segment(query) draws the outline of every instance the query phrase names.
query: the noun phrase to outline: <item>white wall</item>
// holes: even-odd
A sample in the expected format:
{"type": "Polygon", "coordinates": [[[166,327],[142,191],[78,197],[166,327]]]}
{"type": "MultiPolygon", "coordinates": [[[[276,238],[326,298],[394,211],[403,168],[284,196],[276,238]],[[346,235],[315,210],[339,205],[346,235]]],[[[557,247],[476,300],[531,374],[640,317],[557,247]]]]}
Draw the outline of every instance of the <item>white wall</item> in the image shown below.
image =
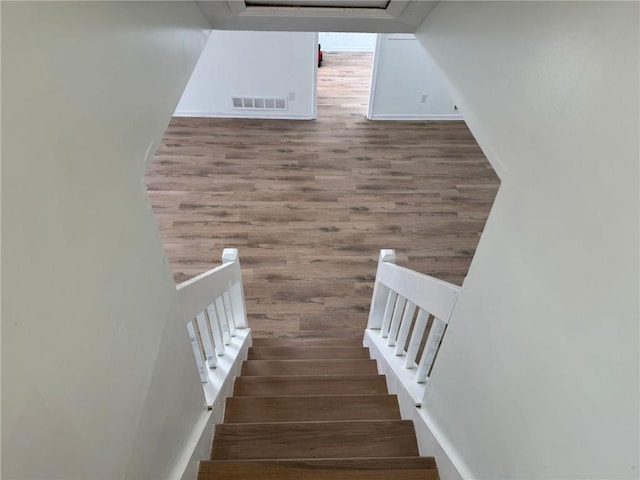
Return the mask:
{"type": "Polygon", "coordinates": [[[317,54],[316,33],[279,32],[213,31],[175,112],[177,116],[271,118],[315,119],[315,74],[317,54]],[[249,97],[276,97],[288,99],[287,111],[248,110],[233,109],[232,96],[249,97]]]}
{"type": "Polygon", "coordinates": [[[484,151],[502,175],[502,184],[448,330],[430,384],[426,410],[456,450],[467,477],[523,479],[618,479],[639,477],[639,254],[639,43],[638,3],[582,2],[440,2],[416,34],[449,79],[455,100],[484,151]]]}
{"type": "Polygon", "coordinates": [[[444,80],[437,66],[412,34],[379,34],[374,59],[372,86],[369,103],[368,118],[374,120],[460,120],[462,117],[456,109],[444,80]]]}
{"type": "Polygon", "coordinates": [[[374,52],[375,48],[377,35],[373,33],[353,33],[331,32],[319,32],[319,43],[321,44],[323,52],[374,52]]]}
{"type": "Polygon", "coordinates": [[[2,478],[154,478],[168,478],[206,407],[177,300],[175,287],[143,181],[148,148],[158,143],[208,36],[207,23],[193,2],[2,2],[2,297],[2,478]]]}

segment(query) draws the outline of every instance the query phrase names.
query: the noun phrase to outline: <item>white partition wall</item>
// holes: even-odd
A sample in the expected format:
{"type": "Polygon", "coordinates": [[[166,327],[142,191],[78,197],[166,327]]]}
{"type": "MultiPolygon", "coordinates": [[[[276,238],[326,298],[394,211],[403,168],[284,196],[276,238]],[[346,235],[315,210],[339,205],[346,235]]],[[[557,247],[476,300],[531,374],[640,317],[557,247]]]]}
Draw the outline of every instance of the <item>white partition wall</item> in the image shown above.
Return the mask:
{"type": "Polygon", "coordinates": [[[175,116],[248,118],[315,119],[315,89],[317,62],[317,33],[230,31],[214,30],[175,111],[175,116]]]}

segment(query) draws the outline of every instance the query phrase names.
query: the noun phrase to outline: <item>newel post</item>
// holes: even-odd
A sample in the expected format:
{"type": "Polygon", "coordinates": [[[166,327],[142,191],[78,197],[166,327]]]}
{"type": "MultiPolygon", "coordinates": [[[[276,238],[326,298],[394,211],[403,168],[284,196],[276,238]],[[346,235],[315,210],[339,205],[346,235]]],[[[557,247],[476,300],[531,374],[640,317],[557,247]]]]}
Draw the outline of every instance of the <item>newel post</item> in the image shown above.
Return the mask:
{"type": "Polygon", "coordinates": [[[391,249],[382,249],[380,252],[377,271],[374,286],[367,328],[370,329],[379,329],[381,328],[389,290],[385,285],[381,284],[382,269],[385,263],[395,264],[396,260],[395,250],[391,249]]]}
{"type": "Polygon", "coordinates": [[[247,317],[245,306],[245,301],[239,257],[238,249],[232,248],[224,248],[222,256],[222,263],[224,264],[235,263],[234,270],[235,268],[234,283],[228,286],[232,305],[232,309],[234,313],[235,327],[238,328],[248,328],[247,317]]]}
{"type": "Polygon", "coordinates": [[[223,248],[222,258],[222,262],[223,264],[235,262],[239,262],[239,258],[238,249],[234,248],[225,248],[224,250],[223,248]]]}

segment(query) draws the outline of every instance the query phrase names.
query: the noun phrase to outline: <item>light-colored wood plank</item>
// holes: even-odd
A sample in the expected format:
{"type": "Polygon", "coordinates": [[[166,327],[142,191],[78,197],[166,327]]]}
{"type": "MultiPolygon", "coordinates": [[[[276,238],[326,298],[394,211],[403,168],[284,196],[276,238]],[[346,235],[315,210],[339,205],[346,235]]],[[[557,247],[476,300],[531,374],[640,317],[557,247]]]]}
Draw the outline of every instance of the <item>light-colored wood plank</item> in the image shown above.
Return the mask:
{"type": "Polygon", "coordinates": [[[275,347],[298,346],[327,346],[331,347],[340,346],[344,346],[363,347],[363,340],[362,335],[355,337],[346,337],[331,339],[324,338],[298,339],[271,337],[265,337],[253,339],[252,347],[275,347]]]}
{"type": "Polygon", "coordinates": [[[287,346],[285,347],[253,347],[249,349],[248,356],[248,360],[268,360],[285,359],[289,360],[302,359],[370,359],[369,349],[362,347],[340,346],[287,346]]]}
{"type": "Polygon", "coordinates": [[[348,394],[388,394],[385,377],[381,375],[299,375],[297,376],[275,376],[241,377],[236,378],[234,386],[234,396],[263,396],[286,395],[325,395],[348,394]]]}
{"type": "Polygon", "coordinates": [[[243,376],[305,375],[377,375],[377,365],[375,360],[367,359],[323,359],[319,360],[315,359],[310,360],[306,359],[300,360],[248,360],[243,363],[241,374],[243,376]]]}

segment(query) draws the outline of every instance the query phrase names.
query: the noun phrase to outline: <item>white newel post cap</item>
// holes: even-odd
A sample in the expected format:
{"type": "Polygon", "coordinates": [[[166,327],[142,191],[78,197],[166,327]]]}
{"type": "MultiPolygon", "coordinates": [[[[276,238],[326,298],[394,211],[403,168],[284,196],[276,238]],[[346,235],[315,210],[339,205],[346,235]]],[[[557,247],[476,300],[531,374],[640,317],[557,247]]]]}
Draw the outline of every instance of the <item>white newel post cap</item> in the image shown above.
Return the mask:
{"type": "Polygon", "coordinates": [[[394,249],[381,249],[380,253],[379,262],[391,263],[395,264],[396,260],[396,256],[395,251],[394,249]]]}
{"type": "Polygon", "coordinates": [[[223,251],[222,258],[222,262],[223,264],[230,263],[234,262],[238,260],[238,249],[234,248],[225,248],[223,251]]]}

